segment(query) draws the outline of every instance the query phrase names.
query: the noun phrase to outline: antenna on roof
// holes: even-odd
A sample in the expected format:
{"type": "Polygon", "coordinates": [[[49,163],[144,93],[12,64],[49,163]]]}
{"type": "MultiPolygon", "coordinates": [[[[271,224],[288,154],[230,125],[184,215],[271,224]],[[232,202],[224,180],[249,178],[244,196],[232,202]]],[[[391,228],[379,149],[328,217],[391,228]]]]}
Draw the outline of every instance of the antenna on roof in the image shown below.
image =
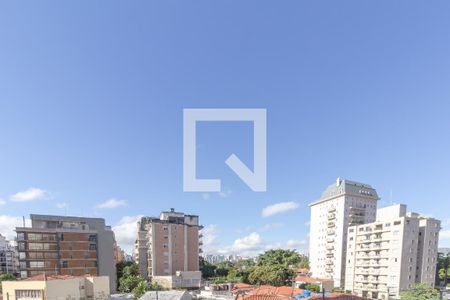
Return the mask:
{"type": "Polygon", "coordinates": [[[23,215],[23,227],[25,227],[25,217],[23,215]]]}

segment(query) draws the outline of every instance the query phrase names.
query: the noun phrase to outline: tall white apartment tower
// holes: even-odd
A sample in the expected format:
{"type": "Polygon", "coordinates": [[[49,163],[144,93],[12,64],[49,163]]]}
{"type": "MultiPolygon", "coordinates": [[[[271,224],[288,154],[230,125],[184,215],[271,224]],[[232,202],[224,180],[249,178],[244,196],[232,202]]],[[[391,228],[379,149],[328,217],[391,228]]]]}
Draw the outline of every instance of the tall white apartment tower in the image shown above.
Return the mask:
{"type": "Polygon", "coordinates": [[[415,283],[427,283],[433,286],[436,272],[438,242],[440,227],[440,221],[435,219],[422,217],[415,213],[406,213],[406,205],[400,204],[379,209],[377,213],[377,220],[373,223],[350,227],[348,233],[345,289],[350,290],[355,294],[366,298],[386,300],[393,298],[397,300],[401,291],[411,289],[415,283]]]}
{"type": "Polygon", "coordinates": [[[326,278],[333,278],[335,287],[344,287],[347,232],[349,226],[374,222],[376,218],[377,202],[379,198],[375,189],[370,186],[370,185],[338,178],[335,183],[329,186],[322,194],[320,199],[310,204],[311,211],[310,232],[310,247],[309,251],[311,272],[313,277],[326,278]]]}

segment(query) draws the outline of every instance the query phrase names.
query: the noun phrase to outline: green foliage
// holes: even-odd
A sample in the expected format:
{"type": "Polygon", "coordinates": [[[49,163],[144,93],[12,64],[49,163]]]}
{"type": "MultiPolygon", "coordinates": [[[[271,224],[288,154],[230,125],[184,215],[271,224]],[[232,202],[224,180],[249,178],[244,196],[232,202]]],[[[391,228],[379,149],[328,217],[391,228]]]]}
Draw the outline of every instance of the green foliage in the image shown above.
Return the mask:
{"type": "Polygon", "coordinates": [[[1,274],[0,277],[0,295],[2,292],[2,286],[1,282],[4,281],[12,281],[16,279],[16,276],[12,274],[1,274]]]}
{"type": "Polygon", "coordinates": [[[134,299],[138,299],[144,295],[147,290],[148,292],[149,288],[149,287],[146,281],[145,280],[141,280],[137,285],[132,291],[132,292],[134,299]]]}
{"type": "Polygon", "coordinates": [[[309,290],[315,292],[321,292],[321,289],[319,285],[315,284],[304,284],[299,287],[302,289],[304,289],[309,290]]]}
{"type": "Polygon", "coordinates": [[[208,279],[214,277],[215,275],[216,266],[213,265],[208,262],[202,257],[200,257],[199,263],[200,271],[202,272],[202,276],[204,279],[208,279]]]}
{"type": "Polygon", "coordinates": [[[249,276],[249,280],[251,284],[262,285],[268,285],[281,286],[286,284],[288,280],[292,278],[295,274],[294,270],[290,269],[290,268],[283,265],[277,264],[269,264],[265,265],[257,266],[255,268],[249,276]]]}
{"type": "Polygon", "coordinates": [[[215,278],[213,282],[215,283],[213,284],[222,284],[226,282],[227,282],[227,278],[223,277],[217,277],[219,278],[215,278]]]}
{"type": "Polygon", "coordinates": [[[279,249],[275,250],[270,250],[266,252],[258,257],[256,265],[248,277],[249,284],[267,284],[277,286],[284,285],[295,276],[296,270],[301,263],[304,266],[308,264],[307,259],[301,256],[296,251],[288,250],[279,249]]]}
{"type": "Polygon", "coordinates": [[[272,265],[282,265],[288,267],[296,267],[302,260],[300,256],[296,251],[290,250],[276,249],[278,250],[269,250],[264,253],[258,257],[257,262],[257,266],[272,265]]]}
{"type": "Polygon", "coordinates": [[[300,255],[294,251],[277,249],[279,250],[270,250],[259,256],[256,263],[252,260],[241,260],[235,263],[227,262],[222,262],[215,265],[210,264],[202,259],[200,261],[200,268],[203,278],[208,279],[213,279],[213,283],[220,284],[226,282],[241,282],[253,284],[268,284],[278,286],[285,285],[295,276],[297,267],[308,267],[309,263],[306,257],[300,255]]]}
{"type": "Polygon", "coordinates": [[[411,290],[407,291],[401,291],[400,296],[401,300],[437,300],[438,298],[437,291],[427,284],[417,284],[411,290]]]}
{"type": "Polygon", "coordinates": [[[446,276],[445,271],[447,268],[447,282],[450,281],[448,277],[450,276],[450,253],[445,254],[441,252],[438,253],[437,267],[436,267],[438,271],[436,278],[436,285],[439,286],[441,285],[441,281],[445,282],[446,276]]]}
{"type": "Polygon", "coordinates": [[[123,276],[124,268],[130,266],[134,266],[136,267],[131,267],[135,269],[137,273],[134,275],[138,275],[139,269],[138,271],[138,266],[136,263],[132,262],[127,262],[123,261],[116,264],[116,268],[117,278],[121,278],[123,276]]]}
{"type": "Polygon", "coordinates": [[[320,291],[320,285],[315,284],[311,283],[307,283],[309,284],[305,284],[304,288],[305,290],[309,290],[313,292],[319,293],[320,291]]]}
{"type": "Polygon", "coordinates": [[[148,290],[154,291],[158,291],[163,290],[165,289],[156,282],[154,282],[149,286],[148,290]]]}
{"type": "Polygon", "coordinates": [[[125,262],[117,264],[118,289],[121,293],[134,293],[135,290],[139,292],[145,285],[148,290],[148,285],[144,279],[140,276],[139,272],[139,268],[137,264],[133,262],[125,262]],[[139,287],[138,291],[136,289],[139,287]]]}

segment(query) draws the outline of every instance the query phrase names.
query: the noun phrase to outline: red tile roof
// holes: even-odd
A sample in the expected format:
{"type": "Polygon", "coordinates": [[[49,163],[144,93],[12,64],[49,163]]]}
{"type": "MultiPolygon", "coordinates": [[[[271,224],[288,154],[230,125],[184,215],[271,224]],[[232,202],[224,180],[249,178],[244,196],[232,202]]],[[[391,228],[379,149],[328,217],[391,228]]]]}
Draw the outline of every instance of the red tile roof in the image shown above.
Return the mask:
{"type": "Polygon", "coordinates": [[[239,292],[240,291],[242,291],[246,292],[255,289],[255,286],[249,284],[243,283],[236,283],[233,287],[231,291],[231,293],[235,294],[239,292]]]}
{"type": "MultiPolygon", "coordinates": [[[[296,295],[302,294],[304,290],[285,286],[278,287],[266,285],[260,286],[259,287],[246,284],[236,284],[232,291],[242,290],[246,289],[248,294],[242,294],[238,295],[237,300],[293,300],[296,295]]],[[[326,299],[341,300],[367,300],[369,299],[356,296],[349,294],[335,293],[331,293],[326,295],[326,299]]],[[[315,300],[322,300],[322,294],[316,294],[306,299],[315,300]]],[[[316,283],[318,278],[311,278],[314,279],[316,283]]]]}

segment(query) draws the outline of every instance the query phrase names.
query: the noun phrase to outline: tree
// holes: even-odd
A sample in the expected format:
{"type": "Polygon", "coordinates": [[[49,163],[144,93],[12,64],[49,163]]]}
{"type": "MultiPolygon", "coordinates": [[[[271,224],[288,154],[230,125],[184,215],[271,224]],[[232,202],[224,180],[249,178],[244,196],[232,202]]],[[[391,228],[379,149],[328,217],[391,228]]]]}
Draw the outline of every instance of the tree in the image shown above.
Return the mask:
{"type": "Polygon", "coordinates": [[[275,265],[273,264],[282,265],[288,267],[296,267],[302,260],[300,256],[296,251],[290,250],[277,249],[275,250],[269,250],[264,253],[258,257],[257,262],[257,266],[268,265],[275,265]]]}
{"type": "Polygon", "coordinates": [[[145,292],[149,290],[149,288],[148,284],[145,280],[141,280],[137,285],[132,291],[134,299],[138,299],[142,297],[145,293],[145,292]]]}
{"type": "Polygon", "coordinates": [[[118,289],[120,292],[127,293],[133,292],[133,291],[142,281],[146,282],[145,281],[139,274],[139,269],[137,264],[133,263],[125,266],[119,271],[121,275],[118,280],[118,289]]]}
{"type": "Polygon", "coordinates": [[[448,278],[450,275],[450,253],[445,254],[439,251],[438,256],[437,267],[436,286],[445,286],[448,282],[448,278]],[[447,276],[445,276],[446,274],[445,270],[447,270],[447,276]]]}
{"type": "Polygon", "coordinates": [[[256,266],[255,268],[249,276],[249,280],[251,284],[263,285],[267,284],[268,285],[281,286],[286,284],[288,280],[292,278],[295,273],[293,270],[285,266],[278,264],[266,264],[268,265],[256,266]]]}
{"type": "Polygon", "coordinates": [[[257,259],[257,263],[249,275],[248,278],[249,283],[254,284],[268,284],[278,286],[284,285],[289,282],[296,273],[295,271],[300,263],[304,263],[304,259],[295,251],[289,250],[278,249],[276,250],[269,250],[262,254],[257,259]]]}
{"type": "Polygon", "coordinates": [[[418,284],[414,286],[412,290],[406,291],[401,291],[400,296],[401,300],[438,300],[437,291],[433,289],[430,285],[421,283],[423,284],[418,284]]]}
{"type": "Polygon", "coordinates": [[[213,265],[208,262],[202,257],[200,257],[199,263],[200,271],[202,272],[202,276],[204,279],[208,279],[214,277],[215,275],[216,266],[213,265]]]}
{"type": "Polygon", "coordinates": [[[445,278],[447,275],[447,277],[450,276],[450,268],[447,269],[447,273],[446,270],[443,268],[442,268],[438,270],[438,274],[439,280],[440,278],[443,282],[445,278]]]}

